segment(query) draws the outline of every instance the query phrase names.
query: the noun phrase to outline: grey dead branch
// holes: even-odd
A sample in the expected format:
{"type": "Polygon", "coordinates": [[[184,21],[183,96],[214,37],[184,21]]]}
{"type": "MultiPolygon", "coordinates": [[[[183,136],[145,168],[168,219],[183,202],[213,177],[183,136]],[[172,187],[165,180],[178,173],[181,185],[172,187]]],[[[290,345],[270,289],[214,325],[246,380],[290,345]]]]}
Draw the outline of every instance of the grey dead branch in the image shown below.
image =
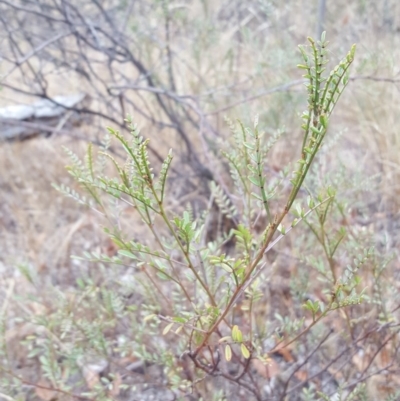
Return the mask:
{"type": "Polygon", "coordinates": [[[81,125],[84,121],[87,122],[88,117],[79,111],[89,100],[88,96],[83,93],[68,95],[60,95],[50,99],[42,99],[29,105],[24,104],[7,106],[0,109],[0,140],[5,141],[21,141],[41,135],[48,136],[52,134],[81,125]]]}

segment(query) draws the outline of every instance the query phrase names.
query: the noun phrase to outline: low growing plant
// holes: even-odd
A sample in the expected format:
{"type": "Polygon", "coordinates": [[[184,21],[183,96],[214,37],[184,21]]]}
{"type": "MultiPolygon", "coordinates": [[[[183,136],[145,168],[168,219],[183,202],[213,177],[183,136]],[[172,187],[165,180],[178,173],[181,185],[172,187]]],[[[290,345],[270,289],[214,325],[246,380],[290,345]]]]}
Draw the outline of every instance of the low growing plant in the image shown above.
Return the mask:
{"type": "MultiPolygon", "coordinates": [[[[124,202],[137,212],[153,238],[150,242],[133,240],[120,229],[115,218],[109,216],[110,226],[104,230],[118,248],[117,256],[86,254],[89,261],[136,267],[129,279],[134,292],[135,303],[129,307],[124,302],[116,280],[113,289],[101,290],[109,315],[125,319],[132,315],[130,332],[123,344],[111,350],[109,343],[94,348],[108,357],[110,352],[136,355],[140,360],[163,367],[164,374],[162,384],[179,397],[194,393],[203,396],[200,383],[217,378],[227,383],[221,385],[221,396],[226,397],[236,385],[256,399],[263,399],[262,390],[253,376],[250,361],[257,359],[267,367],[271,353],[287,348],[307,333],[320,321],[338,309],[360,303],[363,296],[357,292],[359,281],[356,271],[372,254],[367,250],[354,265],[344,269],[335,269],[333,258],[345,234],[343,228],[329,240],[324,226],[335,200],[335,191],[328,187],[323,195],[308,198],[307,206],[295,202],[328,131],[330,117],[349,79],[349,69],[355,55],[355,45],[340,63],[326,76],[325,69],[327,62],[327,44],[324,34],[319,42],[309,38],[309,48],[299,46],[304,63],[297,66],[305,72],[308,106],[302,117],[303,139],[299,159],[290,180],[292,187],[285,200],[278,194],[288,174],[283,170],[279,179],[272,179],[265,174],[268,153],[276,138],[266,141],[256,118],[252,129],[239,122],[237,128],[230,122],[235,148],[223,153],[229,164],[233,184],[233,195],[229,197],[215,182],[213,194],[222,214],[235,221],[235,228],[215,242],[206,242],[207,210],[201,218],[194,219],[189,209],[177,217],[167,207],[168,174],[173,158],[170,151],[157,174],[152,169],[147,150],[148,141],[142,137],[129,117],[131,136],[127,138],[110,127],[109,134],[121,144],[128,158],[122,166],[108,151],[109,137],[100,156],[100,170],[96,167],[91,146],[83,163],[72,152],[68,152],[73,162],[68,171],[91,194],[89,200],[62,189],[102,214],[107,214],[109,197],[114,198],[114,206],[124,202]],[[303,221],[306,223],[323,247],[330,270],[331,281],[325,284],[325,299],[305,299],[303,315],[289,322],[283,317],[261,329],[255,322],[257,306],[263,299],[264,284],[273,273],[266,256],[277,244],[303,221]],[[103,173],[107,159],[114,167],[117,176],[110,178],[103,173]],[[224,241],[235,240],[235,250],[229,254],[222,251],[224,241]],[[312,223],[309,218],[313,212],[317,217],[317,224],[312,223]],[[273,346],[265,347],[267,339],[274,339],[273,346]],[[255,231],[256,220],[262,221],[262,227],[255,231]]],[[[103,339],[102,329],[97,332],[101,343],[111,341],[103,339]]]]}
{"type": "MultiPolygon", "coordinates": [[[[118,250],[115,255],[87,252],[82,259],[94,263],[108,278],[98,284],[88,277],[77,280],[81,291],[73,299],[60,292],[56,292],[57,312],[52,316],[51,331],[47,319],[37,322],[52,332],[60,343],[56,348],[34,338],[26,342],[33,355],[40,355],[43,372],[54,388],[64,394],[72,394],[74,388],[67,379],[73,373],[103,362],[110,370],[97,380],[91,381],[83,374],[90,391],[75,397],[87,399],[112,399],[121,394],[139,394],[145,400],[145,388],[151,387],[163,399],[239,400],[244,399],[325,399],[343,385],[333,377],[318,386],[312,379],[328,372],[328,366],[305,376],[301,369],[312,360],[316,367],[327,352],[333,314],[339,310],[352,341],[357,344],[356,325],[347,307],[358,304],[363,300],[358,269],[375,257],[371,247],[361,252],[344,268],[335,259],[346,234],[345,228],[332,224],[329,217],[346,214],[332,187],[307,189],[305,183],[315,159],[323,146],[331,115],[349,80],[349,69],[354,59],[355,45],[337,66],[327,75],[327,44],[324,33],[319,42],[309,38],[309,47],[299,46],[303,61],[298,67],[303,70],[308,97],[306,111],[301,115],[303,137],[299,158],[291,175],[286,167],[275,176],[266,175],[269,150],[279,138],[279,133],[266,140],[256,117],[252,128],[228,121],[232,134],[230,148],[222,153],[229,166],[232,183],[231,193],[216,182],[212,183],[212,202],[223,216],[232,222],[230,231],[222,233],[211,241],[207,233],[210,227],[211,206],[198,217],[189,209],[176,216],[168,203],[168,173],[174,160],[171,151],[157,173],[152,169],[147,150],[149,141],[142,137],[132,119],[128,118],[131,134],[128,138],[110,127],[103,148],[96,158],[90,145],[84,162],[68,150],[72,163],[68,171],[90,195],[89,200],[63,185],[57,188],[107,218],[105,231],[118,250]],[[302,230],[316,239],[321,251],[314,244],[315,254],[303,255],[297,275],[292,280],[290,313],[282,313],[280,306],[286,302],[283,291],[278,298],[278,309],[273,304],[274,277],[281,281],[282,264],[276,263],[271,256],[291,232],[302,230]],[[118,216],[123,207],[132,208],[146,226],[149,234],[138,240],[133,238],[136,230],[118,216]],[[122,165],[109,150],[111,138],[116,140],[126,152],[126,160],[122,165]],[[134,366],[147,374],[129,376],[134,366]],[[108,177],[105,172],[111,164],[115,177],[108,177]],[[283,359],[284,369],[277,366],[276,355],[283,359]],[[56,361],[62,356],[64,369],[56,361]]],[[[354,399],[365,388],[356,382],[347,394],[354,399]]],[[[340,355],[332,355],[329,367],[350,349],[344,346],[340,355]]]]}

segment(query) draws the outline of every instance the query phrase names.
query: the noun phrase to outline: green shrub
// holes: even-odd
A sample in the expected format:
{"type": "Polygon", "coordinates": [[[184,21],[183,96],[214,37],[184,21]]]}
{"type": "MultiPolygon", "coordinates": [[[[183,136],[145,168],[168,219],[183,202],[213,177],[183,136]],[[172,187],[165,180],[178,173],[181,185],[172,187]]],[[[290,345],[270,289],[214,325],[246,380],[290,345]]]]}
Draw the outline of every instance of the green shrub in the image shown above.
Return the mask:
{"type": "MultiPolygon", "coordinates": [[[[106,220],[105,231],[118,250],[116,255],[87,252],[82,259],[101,269],[103,279],[99,282],[87,277],[78,280],[79,291],[73,295],[54,290],[55,312],[49,316],[37,318],[36,324],[45,328],[48,335],[41,339],[37,336],[27,339],[25,344],[31,356],[39,355],[44,376],[59,395],[75,394],[76,398],[111,399],[128,394],[138,394],[145,400],[148,393],[156,399],[202,399],[206,400],[265,399],[328,399],[330,393],[354,399],[365,393],[365,386],[356,382],[349,387],[345,375],[341,384],[332,376],[318,387],[311,379],[329,372],[322,366],[326,360],[334,367],[356,339],[357,326],[347,307],[360,304],[364,297],[357,271],[366,263],[378,264],[372,248],[359,251],[360,244],[345,245],[346,229],[339,223],[345,214],[345,206],[337,199],[336,190],[326,183],[319,187],[312,176],[313,162],[323,145],[332,113],[349,79],[349,69],[355,55],[355,45],[330,74],[326,76],[327,44],[324,34],[319,42],[309,38],[309,47],[300,47],[303,62],[298,67],[305,72],[308,107],[301,117],[303,136],[299,158],[291,175],[286,167],[275,174],[268,174],[268,152],[280,136],[280,132],[267,139],[256,119],[252,128],[229,121],[233,138],[221,153],[229,166],[231,183],[211,183],[212,196],[209,207],[198,216],[189,209],[178,215],[168,203],[168,173],[174,159],[170,151],[158,172],[153,171],[147,151],[148,144],[129,117],[131,135],[127,138],[111,128],[102,149],[96,157],[90,145],[84,162],[68,150],[72,163],[68,171],[90,195],[88,199],[64,186],[56,187],[81,203],[89,206],[106,220]],[[282,288],[287,266],[275,259],[287,237],[291,238],[299,267],[291,271],[290,287],[282,288]],[[123,206],[134,210],[148,229],[147,234],[137,241],[134,227],[120,215],[123,206]],[[342,311],[338,319],[345,325],[337,352],[329,353],[332,317],[338,310],[342,311]],[[213,226],[213,208],[230,223],[227,230],[210,236],[213,226]],[[122,165],[110,151],[111,138],[121,145],[126,154],[126,160],[122,165]],[[280,355],[287,369],[272,373],[274,355],[280,355]],[[311,378],[301,376],[303,366],[312,362],[318,370],[309,369],[311,378]],[[341,262],[349,260],[345,268],[336,259],[342,246],[341,262]],[[141,368],[146,376],[126,374],[141,368]],[[88,366],[92,366],[93,381],[87,377],[88,366]],[[116,175],[111,178],[106,175],[111,166],[116,175]],[[296,352],[299,356],[296,361],[291,354],[296,352]]],[[[6,382],[11,390],[16,383],[6,382]]]]}

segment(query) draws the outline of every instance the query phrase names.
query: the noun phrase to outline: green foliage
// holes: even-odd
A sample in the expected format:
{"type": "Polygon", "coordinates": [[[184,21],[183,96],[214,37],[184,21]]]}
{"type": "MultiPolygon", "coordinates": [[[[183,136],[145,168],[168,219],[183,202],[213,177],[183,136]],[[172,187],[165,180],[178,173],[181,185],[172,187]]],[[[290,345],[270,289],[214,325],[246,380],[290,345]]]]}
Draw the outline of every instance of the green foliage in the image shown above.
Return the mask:
{"type": "MultiPolygon", "coordinates": [[[[348,80],[348,69],[354,57],[355,46],[326,79],[323,74],[328,45],[323,36],[319,43],[309,39],[310,50],[300,47],[305,64],[298,66],[306,71],[308,98],[308,109],[303,115],[304,136],[299,165],[292,180],[293,188],[281,210],[271,210],[270,200],[276,197],[285,174],[276,182],[270,184],[264,172],[268,152],[279,135],[265,142],[256,117],[252,130],[239,122],[239,131],[231,124],[236,146],[224,154],[229,163],[233,181],[242,201],[234,205],[221,187],[213,183],[211,188],[220,212],[229,217],[235,217],[242,221],[232,232],[236,240],[237,251],[233,257],[222,254],[204,241],[202,234],[205,225],[199,225],[188,212],[172,217],[165,204],[168,172],[172,159],[171,151],[157,174],[152,170],[147,151],[148,140],[144,139],[130,119],[131,135],[129,139],[109,127],[109,133],[122,145],[128,159],[122,167],[109,153],[101,153],[113,163],[117,177],[113,178],[98,174],[94,169],[92,147],[88,151],[85,164],[69,151],[72,163],[68,170],[92,196],[98,205],[103,205],[99,193],[103,192],[135,208],[155,239],[151,246],[126,240],[111,227],[106,230],[119,249],[119,257],[110,260],[99,256],[97,261],[129,264],[133,262],[145,272],[145,277],[133,279],[144,286],[143,296],[149,289],[149,283],[158,296],[146,301],[148,308],[160,311],[150,315],[159,326],[163,337],[179,331],[180,341],[194,365],[209,375],[210,360],[205,366],[200,356],[210,345],[211,336],[220,335],[226,343],[224,352],[226,361],[241,361],[233,345],[238,344],[243,360],[256,357],[256,350],[261,345],[250,327],[244,334],[237,324],[232,326],[230,337],[223,336],[234,315],[233,308],[245,292],[253,305],[259,298],[251,294],[250,286],[265,268],[264,255],[300,221],[304,220],[324,247],[328,260],[332,259],[345,235],[344,230],[340,230],[331,239],[327,239],[324,227],[334,203],[335,193],[329,189],[325,195],[309,201],[309,212],[299,211],[292,227],[284,228],[284,220],[290,210],[309,171],[311,164],[321,147],[328,128],[329,118],[348,80]],[[267,222],[259,236],[251,228],[258,213],[265,214],[267,222]],[[158,215],[167,231],[164,238],[160,237],[155,224],[158,215]],[[317,217],[320,227],[314,226],[307,216],[312,210],[317,217]],[[171,248],[177,250],[180,256],[172,257],[171,248]]],[[[327,303],[308,300],[303,307],[312,313],[313,321],[307,326],[303,319],[295,322],[280,317],[277,321],[281,331],[290,337],[286,340],[281,336],[283,342],[290,343],[297,340],[315,324],[335,309],[360,302],[361,298],[354,293],[358,283],[354,274],[362,261],[354,267],[347,269],[342,280],[335,276],[330,285],[331,296],[327,303]]],[[[109,303],[106,307],[108,314],[122,313],[123,306],[120,300],[103,291],[103,299],[109,303]]],[[[92,262],[96,255],[88,255],[92,262]]],[[[170,344],[165,351],[172,350],[170,344]]],[[[153,341],[158,341],[154,333],[153,341]]]]}
{"type": "MultiPolygon", "coordinates": [[[[249,363],[256,359],[266,367],[270,355],[292,347],[320,349],[325,340],[318,329],[332,313],[342,312],[352,337],[354,325],[347,309],[365,300],[359,270],[377,257],[371,247],[340,258],[355,260],[338,266],[337,258],[346,240],[347,229],[331,220],[346,210],[332,186],[321,187],[316,194],[304,186],[312,171],[311,167],[324,142],[332,112],[348,82],[348,73],[355,54],[355,46],[328,76],[324,74],[327,61],[327,44],[324,33],[320,41],[309,40],[309,47],[299,47],[304,63],[297,67],[305,71],[307,94],[307,109],[302,116],[303,142],[289,192],[286,167],[275,178],[266,174],[269,152],[284,131],[279,131],[267,138],[256,117],[252,128],[228,121],[233,135],[228,150],[223,150],[232,177],[233,197],[218,183],[211,183],[211,194],[221,214],[238,222],[227,235],[236,243],[231,253],[207,240],[205,219],[194,217],[190,210],[177,214],[168,204],[168,175],[173,159],[171,150],[158,170],[153,169],[148,152],[149,140],[143,138],[133,121],[129,117],[130,136],[108,127],[109,135],[126,152],[123,164],[109,152],[110,137],[96,156],[90,145],[83,162],[72,151],[66,150],[71,162],[67,170],[89,195],[90,200],[63,186],[56,187],[62,192],[107,217],[105,232],[119,251],[112,256],[93,251],[84,253],[80,259],[110,272],[110,280],[99,284],[88,278],[78,280],[79,294],[71,298],[60,292],[55,294],[56,309],[47,316],[41,316],[36,323],[42,326],[47,334],[43,339],[33,336],[25,341],[30,357],[39,357],[44,377],[62,392],[72,391],[65,379],[65,371],[76,372],[91,359],[106,363],[116,358],[134,357],[146,364],[162,369],[160,385],[181,399],[192,393],[201,398],[206,396],[200,385],[203,381],[216,387],[214,399],[225,399],[238,385],[255,400],[265,399],[263,386],[255,378],[249,363]],[[266,313],[267,293],[278,271],[268,258],[289,234],[303,241],[302,250],[307,249],[309,238],[313,237],[312,254],[302,257],[309,274],[312,270],[318,277],[320,288],[314,288],[306,281],[296,287],[297,303],[287,315],[272,307],[272,316],[261,323],[259,317],[266,313]],[[108,211],[112,205],[132,208],[146,226],[148,236],[133,240],[134,231],[125,230],[108,211]],[[300,192],[305,188],[308,193],[307,199],[300,192]],[[57,362],[63,357],[65,369],[57,362]],[[111,178],[105,172],[113,171],[111,178]]],[[[113,377],[104,377],[84,395],[93,399],[112,399],[108,390],[113,388],[113,377]]],[[[330,399],[328,395],[303,387],[303,400],[330,399]]],[[[364,387],[361,383],[342,399],[360,399],[364,387]]],[[[136,384],[120,385],[125,390],[136,391],[136,384]]],[[[287,386],[275,390],[284,398],[287,386]]]]}

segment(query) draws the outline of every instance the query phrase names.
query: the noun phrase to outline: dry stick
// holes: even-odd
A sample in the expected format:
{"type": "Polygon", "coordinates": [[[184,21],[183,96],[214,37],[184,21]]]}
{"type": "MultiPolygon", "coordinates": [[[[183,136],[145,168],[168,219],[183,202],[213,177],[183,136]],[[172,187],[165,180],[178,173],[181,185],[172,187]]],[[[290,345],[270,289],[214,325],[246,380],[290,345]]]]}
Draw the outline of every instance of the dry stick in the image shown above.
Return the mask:
{"type": "MultiPolygon", "coordinates": [[[[145,267],[144,265],[142,269],[142,270],[148,278],[151,283],[153,284],[155,289],[156,289],[157,293],[161,295],[165,300],[167,304],[171,305],[170,311],[174,310],[173,309],[173,307],[172,300],[167,297],[162,291],[152,277],[145,267]]],[[[189,299],[190,301],[190,298],[189,299]]]]}
{"type": "MultiPolygon", "coordinates": [[[[389,364],[384,367],[366,376],[365,376],[353,381],[353,382],[342,388],[342,390],[349,389],[349,388],[354,387],[359,383],[365,381],[371,377],[375,376],[383,372],[387,372],[389,369],[391,367],[395,364],[393,363],[389,364]]],[[[328,396],[331,396],[337,392],[335,390],[335,393],[328,394],[328,396]]]]}
{"type": "MultiPolygon", "coordinates": [[[[343,389],[348,388],[354,386],[359,382],[380,373],[383,370],[388,370],[388,366],[382,369],[367,376],[363,376],[372,363],[373,359],[372,359],[368,367],[364,370],[359,379],[355,382],[351,383],[343,389]]],[[[379,327],[375,327],[360,337],[356,340],[352,342],[353,347],[354,346],[366,339],[371,335],[381,330],[382,326],[377,326],[379,327]]],[[[312,379],[315,376],[320,374],[324,371],[338,359],[348,350],[350,349],[350,345],[336,358],[327,365],[324,370],[320,371],[315,375],[308,379],[312,379]]],[[[336,368],[336,373],[341,371],[345,363],[337,369],[336,368]]],[[[291,391],[296,389],[298,386],[297,384],[291,391]]],[[[391,338],[396,335],[397,331],[391,338]]],[[[353,351],[353,356],[355,353],[353,351]]],[[[347,358],[350,359],[351,357],[347,358]]],[[[374,357],[375,358],[376,354],[374,357]]]]}
{"type": "MultiPolygon", "coordinates": [[[[4,26],[8,34],[9,42],[11,48],[15,58],[18,59],[18,53],[23,58],[23,52],[19,43],[14,39],[13,34],[14,32],[10,32],[9,26],[4,19],[2,14],[0,14],[0,19],[4,26]]],[[[25,62],[28,68],[32,73],[36,81],[40,86],[42,91],[46,96],[46,90],[48,86],[47,82],[42,75],[41,71],[37,72],[31,63],[28,58],[25,62]]],[[[21,68],[22,75],[24,76],[24,73],[21,68]]],[[[6,85],[3,83],[4,87],[6,85]]],[[[6,60],[9,61],[11,60],[6,60]]]]}
{"type": "MultiPolygon", "coordinates": [[[[345,354],[350,352],[351,348],[357,346],[357,344],[366,339],[371,335],[377,332],[381,327],[375,327],[362,335],[357,339],[353,341],[350,345],[343,350],[323,368],[320,371],[309,377],[308,377],[306,381],[298,383],[287,391],[287,395],[288,394],[296,390],[314,378],[319,376],[324,372],[345,354]]],[[[342,366],[337,369],[336,372],[340,372],[342,367],[348,362],[346,361],[342,366]]],[[[353,354],[348,357],[348,361],[353,356],[356,351],[354,351],[353,354]]]]}
{"type": "Polygon", "coordinates": [[[368,371],[372,364],[375,359],[379,353],[386,345],[392,339],[396,336],[397,336],[398,332],[399,331],[395,332],[391,335],[385,340],[379,346],[373,355],[372,355],[370,360],[368,364],[361,374],[361,376],[362,378],[367,371],[368,371]]]}
{"type": "Polygon", "coordinates": [[[291,368],[289,368],[290,372],[287,373],[283,373],[282,376],[286,374],[287,378],[283,376],[280,380],[285,382],[284,385],[283,391],[281,396],[280,401],[284,401],[285,397],[287,394],[287,390],[289,383],[291,379],[297,371],[305,365],[309,360],[318,350],[333,332],[333,329],[332,329],[328,331],[328,332],[313,350],[305,357],[303,361],[299,362],[298,362],[291,368]]]}
{"type": "Polygon", "coordinates": [[[304,82],[303,78],[299,80],[291,81],[291,82],[266,90],[256,95],[251,96],[235,102],[229,105],[222,108],[205,114],[205,116],[213,115],[218,114],[222,112],[224,112],[241,104],[250,102],[264,96],[272,93],[285,91],[294,86],[301,85],[299,84],[305,83],[304,82]]]}
{"type": "Polygon", "coordinates": [[[62,33],[61,33],[50,39],[42,43],[38,46],[28,53],[23,57],[15,62],[15,64],[5,75],[1,76],[1,79],[4,80],[18,68],[32,57],[51,44],[52,44],[57,41],[74,33],[74,30],[66,32],[62,33]]]}
{"type": "MultiPolygon", "coordinates": [[[[110,61],[116,60],[121,62],[121,58],[132,63],[145,79],[147,83],[150,87],[156,87],[152,75],[142,62],[133,55],[123,36],[101,4],[97,1],[93,0],[106,22],[105,27],[93,24],[89,21],[81,14],[79,9],[69,4],[68,5],[73,11],[73,17],[60,7],[57,11],[65,18],[57,21],[73,27],[77,25],[87,27],[94,37],[94,41],[75,30],[74,34],[77,40],[81,57],[84,59],[87,66],[98,81],[100,81],[107,90],[109,86],[99,77],[93,69],[90,60],[87,59],[86,53],[81,45],[83,43],[94,50],[104,53],[110,61]],[[97,33],[102,35],[114,45],[110,47],[100,46],[97,37],[97,33]],[[106,28],[111,28],[111,34],[106,28]]],[[[194,163],[194,167],[200,167],[203,172],[212,178],[212,173],[201,163],[190,142],[182,126],[182,124],[175,110],[166,103],[159,94],[155,94],[158,103],[173,124],[186,145],[188,157],[191,157],[194,163]]],[[[27,9],[21,9],[29,13],[35,11],[27,9]]],[[[47,19],[46,15],[39,14],[39,16],[47,19]]],[[[41,97],[45,97],[44,89],[41,95],[41,97]]],[[[6,4],[10,5],[7,1],[6,4]]]]}
{"type": "MultiPolygon", "coordinates": [[[[304,386],[312,380],[328,370],[328,368],[334,364],[336,362],[346,353],[350,352],[349,349],[351,347],[347,347],[337,356],[333,359],[327,364],[318,372],[312,375],[307,377],[307,379],[297,384],[290,388],[286,391],[286,395],[290,394],[291,393],[304,386]]],[[[346,355],[346,359],[345,362],[341,365],[342,369],[351,359],[355,354],[358,351],[353,351],[350,355],[346,355]]],[[[341,369],[337,369],[337,371],[341,371],[341,369]]],[[[332,374],[333,378],[336,375],[332,374]]],[[[321,388],[323,386],[322,382],[321,384],[321,388]]]]}
{"type": "Polygon", "coordinates": [[[235,377],[220,371],[218,372],[213,372],[213,367],[209,367],[205,365],[200,361],[192,354],[189,353],[188,355],[198,369],[202,370],[208,374],[214,376],[220,376],[236,384],[245,388],[250,392],[255,395],[257,401],[261,401],[261,396],[259,395],[257,390],[255,386],[250,385],[247,383],[236,379],[235,377]]]}
{"type": "Polygon", "coordinates": [[[46,14],[42,12],[37,11],[31,8],[22,7],[15,4],[15,1],[11,2],[4,0],[0,0],[0,4],[5,4],[15,9],[15,10],[27,12],[28,14],[30,13],[54,22],[61,22],[65,23],[65,20],[52,17],[50,14],[46,14]]]}
{"type": "MultiPolygon", "coordinates": [[[[61,129],[44,124],[27,121],[23,121],[15,119],[10,119],[0,118],[0,122],[1,122],[17,126],[20,126],[28,128],[37,129],[48,133],[65,135],[74,138],[93,143],[93,144],[98,146],[102,146],[102,143],[97,140],[91,140],[85,136],[85,134],[79,132],[75,133],[66,129],[61,129]]],[[[159,161],[163,162],[165,160],[156,149],[149,144],[148,147],[149,149],[159,161]]],[[[91,113],[86,109],[77,109],[73,108],[75,112],[76,111],[82,113],[97,114],[103,117],[107,118],[107,117],[95,112],[91,113]]],[[[114,154],[122,158],[122,156],[114,149],[110,148],[109,150],[114,154]]],[[[114,119],[108,118],[121,127],[125,128],[121,124],[117,123],[114,119]]],[[[180,173],[171,165],[171,170],[178,174],[180,173]]],[[[67,110],[71,108],[66,108],[67,110]]],[[[0,135],[0,140],[2,139],[0,135]]]]}
{"type": "Polygon", "coordinates": [[[83,113],[103,118],[117,125],[118,127],[125,128],[125,125],[120,123],[119,121],[111,117],[107,114],[101,113],[103,112],[94,111],[85,107],[81,108],[75,107],[69,107],[56,101],[45,93],[34,93],[17,87],[4,82],[2,82],[0,86],[6,87],[16,92],[26,95],[48,100],[55,105],[63,108],[67,110],[75,111],[79,113],[83,113]]]}
{"type": "Polygon", "coordinates": [[[350,81],[363,80],[369,80],[373,81],[382,82],[396,83],[400,82],[400,79],[384,77],[377,77],[369,75],[365,75],[367,76],[358,76],[350,77],[349,79],[350,81]]]}
{"type": "Polygon", "coordinates": [[[172,55],[170,45],[171,40],[170,37],[170,27],[171,15],[169,9],[168,4],[166,0],[164,0],[162,6],[164,12],[165,24],[166,45],[167,59],[168,66],[167,69],[168,73],[169,85],[171,90],[176,91],[176,87],[174,78],[173,69],[172,55]]]}

